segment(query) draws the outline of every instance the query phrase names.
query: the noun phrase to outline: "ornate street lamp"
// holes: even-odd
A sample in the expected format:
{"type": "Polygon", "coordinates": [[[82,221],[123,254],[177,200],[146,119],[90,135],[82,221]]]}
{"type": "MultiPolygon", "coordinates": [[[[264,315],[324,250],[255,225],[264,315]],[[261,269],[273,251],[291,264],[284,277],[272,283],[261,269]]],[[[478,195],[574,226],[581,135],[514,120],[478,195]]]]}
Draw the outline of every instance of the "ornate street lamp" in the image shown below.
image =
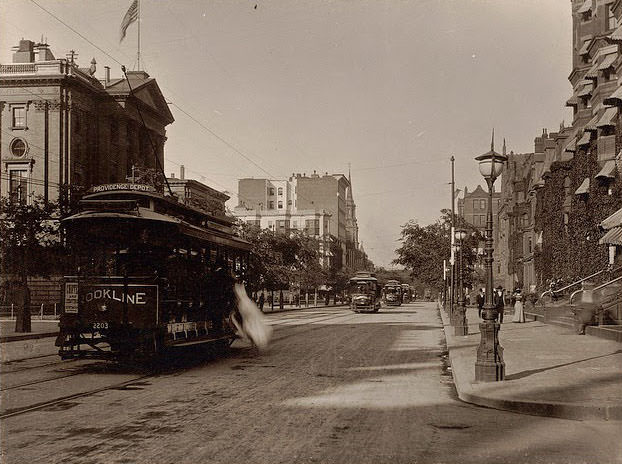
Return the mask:
{"type": "Polygon", "coordinates": [[[503,348],[499,345],[498,334],[500,324],[496,322],[497,312],[493,296],[493,274],[492,270],[493,256],[493,189],[494,182],[502,173],[507,156],[494,152],[494,129],[493,131],[490,151],[475,158],[479,163],[479,171],[485,179],[488,187],[488,201],[487,218],[485,234],[485,248],[486,292],[482,315],[483,321],[480,325],[481,340],[477,352],[477,358],[475,366],[475,381],[499,381],[504,379],[505,371],[505,364],[503,360],[503,348]]]}
{"type": "Polygon", "coordinates": [[[467,231],[463,229],[455,229],[455,238],[458,244],[459,248],[458,282],[458,300],[454,322],[454,335],[468,335],[468,325],[466,317],[466,308],[464,291],[463,276],[464,269],[463,266],[463,241],[467,235],[467,231]]]}

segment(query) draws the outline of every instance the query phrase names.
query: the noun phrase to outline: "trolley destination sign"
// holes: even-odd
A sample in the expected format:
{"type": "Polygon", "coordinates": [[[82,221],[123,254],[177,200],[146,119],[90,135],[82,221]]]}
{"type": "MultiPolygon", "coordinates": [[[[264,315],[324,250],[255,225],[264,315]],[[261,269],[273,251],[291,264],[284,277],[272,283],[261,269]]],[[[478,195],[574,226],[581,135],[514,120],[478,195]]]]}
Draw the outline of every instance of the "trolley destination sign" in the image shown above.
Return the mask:
{"type": "Polygon", "coordinates": [[[107,320],[121,320],[125,310],[137,326],[150,326],[158,321],[158,285],[150,284],[97,283],[91,282],[77,283],[68,281],[65,285],[65,312],[79,314],[82,320],[99,320],[103,318],[107,320]]]}
{"type": "Polygon", "coordinates": [[[118,183],[98,185],[93,187],[90,189],[91,193],[98,193],[111,191],[130,190],[138,191],[143,192],[156,192],[155,188],[149,185],[131,183],[118,183]]]}

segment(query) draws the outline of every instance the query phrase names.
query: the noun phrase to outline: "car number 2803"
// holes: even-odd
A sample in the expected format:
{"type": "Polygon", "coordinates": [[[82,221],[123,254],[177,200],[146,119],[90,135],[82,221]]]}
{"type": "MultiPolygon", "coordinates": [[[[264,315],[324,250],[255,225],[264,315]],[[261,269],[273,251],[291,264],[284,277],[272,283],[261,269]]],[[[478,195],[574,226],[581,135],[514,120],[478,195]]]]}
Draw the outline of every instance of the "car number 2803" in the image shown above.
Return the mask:
{"type": "Polygon", "coordinates": [[[93,329],[109,329],[108,322],[93,322],[93,329]]]}

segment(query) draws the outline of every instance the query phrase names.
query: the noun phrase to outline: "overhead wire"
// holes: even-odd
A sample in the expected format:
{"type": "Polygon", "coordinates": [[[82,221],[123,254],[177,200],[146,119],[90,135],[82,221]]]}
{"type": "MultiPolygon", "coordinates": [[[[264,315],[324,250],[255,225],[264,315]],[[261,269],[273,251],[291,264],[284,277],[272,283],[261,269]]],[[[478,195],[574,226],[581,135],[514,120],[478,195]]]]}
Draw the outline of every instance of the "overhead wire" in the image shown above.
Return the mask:
{"type": "MultiPolygon", "coordinates": [[[[181,107],[177,103],[172,103],[177,109],[196,123],[202,128],[243,158],[258,168],[270,177],[270,180],[279,178],[269,172],[253,160],[252,158],[223,137],[218,134],[202,122],[197,118],[181,107]]],[[[113,56],[107,52],[49,10],[42,6],[35,0],[29,0],[34,4],[91,45],[118,64],[122,66],[124,65],[113,56]]],[[[307,200],[313,205],[314,201],[301,195],[297,195],[300,197],[307,200]]],[[[329,213],[334,214],[333,211],[329,209],[329,213]]]]}

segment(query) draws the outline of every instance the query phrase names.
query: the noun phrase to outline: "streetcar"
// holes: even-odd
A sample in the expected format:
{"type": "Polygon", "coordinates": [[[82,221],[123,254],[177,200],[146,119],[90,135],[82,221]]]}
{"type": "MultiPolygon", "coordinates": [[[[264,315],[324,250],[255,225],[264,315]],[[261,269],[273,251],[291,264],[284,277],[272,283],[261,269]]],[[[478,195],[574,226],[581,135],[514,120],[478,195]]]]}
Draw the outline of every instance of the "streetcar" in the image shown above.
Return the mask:
{"type": "Polygon", "coordinates": [[[396,280],[390,280],[383,286],[383,294],[384,300],[386,305],[391,306],[400,306],[402,303],[402,288],[400,282],[396,280]]]}
{"type": "Polygon", "coordinates": [[[353,312],[378,312],[381,306],[381,294],[377,279],[373,273],[360,271],[356,273],[348,282],[348,291],[350,302],[350,307],[353,312]]]}
{"type": "Polygon", "coordinates": [[[62,310],[59,335],[56,341],[61,359],[83,357],[123,359],[127,358],[152,359],[177,348],[206,344],[226,348],[236,339],[236,332],[233,320],[236,309],[233,285],[235,280],[244,281],[248,267],[250,244],[233,234],[233,219],[223,215],[213,215],[179,202],[176,198],[162,195],[150,186],[130,183],[95,186],[81,199],[79,212],[62,220],[67,245],[75,259],[75,274],[64,277],[62,292],[62,310]]]}
{"type": "Polygon", "coordinates": [[[402,290],[402,302],[405,303],[409,303],[411,302],[413,298],[412,294],[412,290],[409,284],[401,284],[402,290]]]}

